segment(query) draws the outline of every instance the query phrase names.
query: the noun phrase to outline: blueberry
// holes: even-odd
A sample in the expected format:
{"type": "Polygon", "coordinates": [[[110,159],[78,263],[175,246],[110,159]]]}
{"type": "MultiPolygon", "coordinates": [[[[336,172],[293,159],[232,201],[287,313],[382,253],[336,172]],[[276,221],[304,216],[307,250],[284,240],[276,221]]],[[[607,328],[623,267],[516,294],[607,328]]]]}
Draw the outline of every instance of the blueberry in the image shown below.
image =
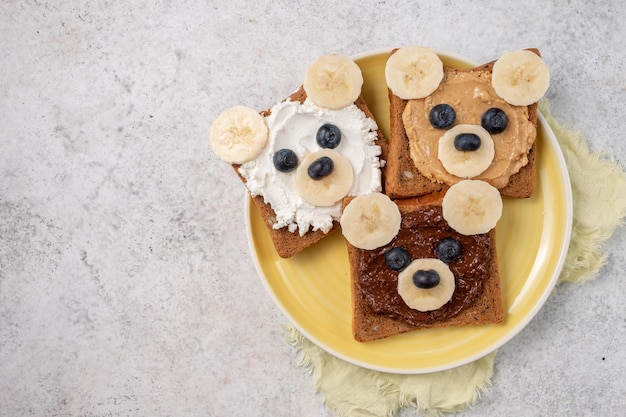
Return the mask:
{"type": "Polygon", "coordinates": [[[439,104],[433,107],[430,112],[429,116],[429,120],[432,126],[437,129],[446,129],[454,124],[456,118],[456,114],[454,109],[450,105],[443,103],[445,104],[439,104]]]}
{"type": "Polygon", "coordinates": [[[341,140],[341,132],[339,128],[335,125],[331,124],[323,124],[318,130],[316,136],[316,140],[319,146],[323,148],[327,148],[332,149],[336,148],[339,144],[341,140]]]}
{"type": "Polygon", "coordinates": [[[455,148],[459,151],[474,151],[480,148],[481,144],[481,140],[479,136],[475,134],[469,133],[463,133],[465,134],[460,134],[456,136],[454,140],[454,144],[455,148]]]}
{"type": "Polygon", "coordinates": [[[413,275],[413,282],[416,287],[424,289],[430,289],[436,287],[440,282],[440,277],[438,273],[434,270],[430,269],[431,270],[420,270],[416,271],[413,275]]]}
{"type": "Polygon", "coordinates": [[[482,127],[490,133],[495,134],[500,133],[506,129],[508,123],[508,119],[506,113],[502,110],[498,108],[490,108],[482,115],[481,122],[482,127]]]}
{"type": "Polygon", "coordinates": [[[395,247],[388,250],[385,254],[385,261],[387,266],[391,269],[395,271],[399,271],[404,269],[410,262],[410,256],[408,252],[404,248],[400,247],[395,247]]]}
{"type": "Polygon", "coordinates": [[[293,170],[297,167],[298,163],[298,159],[296,155],[292,150],[288,149],[280,149],[274,153],[273,158],[273,162],[274,166],[278,171],[283,172],[289,172],[293,170]]]}
{"type": "Polygon", "coordinates": [[[325,177],[331,174],[334,168],[334,164],[332,159],[328,157],[324,156],[317,159],[310,164],[308,168],[307,172],[310,178],[314,180],[320,180],[325,177]]]}
{"type": "Polygon", "coordinates": [[[460,255],[461,251],[461,245],[459,241],[453,238],[443,238],[437,245],[435,252],[438,258],[442,261],[446,263],[452,262],[457,259],[460,255]]]}

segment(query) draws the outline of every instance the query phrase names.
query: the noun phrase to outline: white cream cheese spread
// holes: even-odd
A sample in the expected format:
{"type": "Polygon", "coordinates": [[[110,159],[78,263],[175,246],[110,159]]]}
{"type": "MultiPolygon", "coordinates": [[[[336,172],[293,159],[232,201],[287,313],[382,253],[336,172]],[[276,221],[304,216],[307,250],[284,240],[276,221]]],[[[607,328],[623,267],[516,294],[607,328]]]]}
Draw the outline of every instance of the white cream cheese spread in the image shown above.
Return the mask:
{"type": "Polygon", "coordinates": [[[238,171],[246,181],[246,185],[252,196],[262,196],[276,214],[274,229],[287,227],[289,231],[303,235],[310,230],[321,230],[327,233],[341,216],[341,200],[329,207],[315,206],[307,202],[299,195],[295,183],[296,171],[282,172],[276,169],[273,163],[274,152],[283,149],[290,149],[297,155],[298,161],[302,161],[306,155],[322,150],[316,139],[317,130],[324,124],[333,124],[341,130],[341,141],[334,150],[349,161],[352,167],[354,180],[351,188],[347,195],[352,196],[381,191],[381,148],[374,142],[377,138],[377,124],[354,104],[338,110],[322,109],[307,99],[304,103],[293,101],[285,101],[275,105],[265,119],[269,132],[269,138],[265,147],[258,157],[241,165],[238,171]]]}

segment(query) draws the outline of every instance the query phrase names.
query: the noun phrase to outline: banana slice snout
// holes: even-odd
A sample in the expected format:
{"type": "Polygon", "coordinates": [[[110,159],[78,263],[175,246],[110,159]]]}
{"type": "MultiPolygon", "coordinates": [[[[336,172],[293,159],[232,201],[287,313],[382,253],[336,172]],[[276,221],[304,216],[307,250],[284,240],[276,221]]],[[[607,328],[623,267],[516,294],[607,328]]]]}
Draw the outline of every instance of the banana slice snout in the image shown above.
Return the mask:
{"type": "Polygon", "coordinates": [[[363,79],[361,71],[357,64],[352,60],[344,56],[332,54],[319,57],[306,69],[303,86],[308,98],[314,103],[320,107],[333,110],[344,108],[354,103],[361,93],[361,88],[363,83],[363,79]]]}
{"type": "Polygon", "coordinates": [[[528,50],[520,50],[503,54],[493,65],[492,78],[492,85],[497,95],[512,105],[525,106],[535,103],[544,95],[548,88],[550,83],[550,76],[549,69],[541,58],[536,54],[528,50]]]}
{"type": "Polygon", "coordinates": [[[484,181],[476,180],[462,180],[449,188],[444,196],[442,203],[442,214],[448,225],[461,234],[468,235],[484,234],[494,228],[501,217],[503,208],[503,204],[501,195],[498,189],[484,181]]]}
{"type": "Polygon", "coordinates": [[[448,130],[441,137],[438,144],[438,157],[445,169],[451,174],[463,178],[472,178],[484,172],[491,164],[495,156],[494,142],[489,133],[482,127],[478,125],[466,124],[459,124],[448,130]]]}
{"type": "Polygon", "coordinates": [[[253,109],[243,106],[234,106],[222,112],[214,121],[211,126],[209,137],[209,141],[212,148],[216,155],[226,162],[233,164],[241,164],[249,161],[257,157],[265,147],[269,137],[269,132],[264,118],[257,112],[253,109]]]}
{"type": "Polygon", "coordinates": [[[372,193],[358,196],[351,200],[345,207],[340,220],[341,229],[344,236],[350,244],[358,248],[368,250],[372,250],[385,245],[390,242],[397,234],[400,229],[401,223],[401,215],[398,206],[389,197],[382,193],[372,193]]]}
{"type": "Polygon", "coordinates": [[[299,195],[306,201],[315,206],[327,207],[335,204],[348,194],[352,187],[354,179],[354,175],[352,166],[348,160],[337,152],[330,149],[325,149],[309,154],[304,158],[297,169],[295,179],[295,184],[299,195]]]}
{"type": "Polygon", "coordinates": [[[435,258],[421,258],[413,261],[402,271],[398,274],[398,292],[406,304],[411,308],[423,312],[435,310],[439,309],[451,299],[455,289],[455,280],[454,275],[448,266],[440,260],[435,258]]]}
{"type": "Polygon", "coordinates": [[[386,62],[385,73],[385,77],[387,85],[394,95],[406,100],[423,98],[431,94],[439,87],[444,75],[442,62],[435,52],[427,48],[419,46],[409,46],[400,48],[393,53],[386,62]]]}

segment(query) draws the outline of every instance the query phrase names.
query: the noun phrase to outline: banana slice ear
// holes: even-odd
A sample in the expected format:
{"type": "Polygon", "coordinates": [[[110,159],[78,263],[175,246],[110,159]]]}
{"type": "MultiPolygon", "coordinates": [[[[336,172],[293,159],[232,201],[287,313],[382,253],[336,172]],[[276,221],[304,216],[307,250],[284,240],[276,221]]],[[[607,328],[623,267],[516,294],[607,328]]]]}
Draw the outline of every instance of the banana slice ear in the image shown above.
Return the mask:
{"type": "Polygon", "coordinates": [[[493,65],[492,78],[492,85],[497,95],[510,104],[518,106],[526,106],[534,103],[543,97],[549,86],[550,80],[550,74],[548,68],[540,56],[529,50],[520,50],[503,54],[493,65]]]}
{"type": "Polygon", "coordinates": [[[352,59],[340,55],[332,54],[319,57],[307,68],[304,79],[303,87],[309,99],[318,106],[324,108],[332,110],[337,110],[348,106],[354,103],[360,95],[363,82],[362,72],[358,66],[352,59]]]}
{"type": "Polygon", "coordinates": [[[226,162],[233,164],[241,164],[256,158],[262,151],[265,147],[269,137],[269,133],[268,128],[263,117],[253,109],[243,106],[234,106],[223,111],[211,125],[209,137],[210,144],[216,155],[226,162]]]}
{"type": "Polygon", "coordinates": [[[358,196],[351,200],[345,207],[340,220],[343,235],[349,243],[358,248],[368,250],[373,250],[385,245],[393,240],[399,231],[401,224],[401,214],[396,203],[383,193],[373,193],[358,196]]]}
{"type": "Polygon", "coordinates": [[[429,96],[439,87],[444,75],[442,62],[435,52],[427,48],[419,46],[411,46],[398,49],[391,55],[387,61],[385,69],[385,76],[387,84],[391,91],[398,97],[405,100],[416,99],[420,99],[429,96]]]}
{"type": "Polygon", "coordinates": [[[487,233],[494,228],[501,217],[503,209],[503,203],[499,190],[484,181],[478,180],[462,180],[449,188],[444,196],[442,203],[442,214],[448,225],[459,233],[465,235],[474,235],[487,233]]]}

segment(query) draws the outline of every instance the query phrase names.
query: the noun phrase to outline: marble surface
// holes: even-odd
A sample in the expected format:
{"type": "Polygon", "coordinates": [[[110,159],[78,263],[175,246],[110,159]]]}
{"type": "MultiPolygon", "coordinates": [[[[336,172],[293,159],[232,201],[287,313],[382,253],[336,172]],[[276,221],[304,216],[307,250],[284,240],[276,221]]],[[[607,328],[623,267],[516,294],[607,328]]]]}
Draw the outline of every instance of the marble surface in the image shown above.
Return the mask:
{"type": "MultiPolygon", "coordinates": [[[[455,2],[364,1],[276,2],[163,0],[130,2],[80,1],[51,2],[31,0],[0,3],[0,392],[0,416],[332,416],[282,335],[286,320],[266,292],[255,270],[243,225],[244,190],[231,169],[209,151],[207,136],[211,121],[227,106],[242,104],[261,109],[281,99],[300,84],[305,67],[316,56],[334,52],[349,55],[369,50],[418,43],[487,61],[508,50],[532,46],[540,48],[553,74],[548,97],[557,120],[586,135],[593,150],[607,153],[623,164],[626,154],[622,122],[626,113],[625,2],[614,0],[455,2]]],[[[492,387],[474,407],[459,416],[546,415],[591,416],[626,415],[626,281],[624,277],[626,230],[619,228],[605,246],[609,261],[594,281],[581,285],[560,285],[533,321],[498,353],[492,387]]],[[[413,410],[403,410],[401,416],[419,415],[413,410]]]]}

